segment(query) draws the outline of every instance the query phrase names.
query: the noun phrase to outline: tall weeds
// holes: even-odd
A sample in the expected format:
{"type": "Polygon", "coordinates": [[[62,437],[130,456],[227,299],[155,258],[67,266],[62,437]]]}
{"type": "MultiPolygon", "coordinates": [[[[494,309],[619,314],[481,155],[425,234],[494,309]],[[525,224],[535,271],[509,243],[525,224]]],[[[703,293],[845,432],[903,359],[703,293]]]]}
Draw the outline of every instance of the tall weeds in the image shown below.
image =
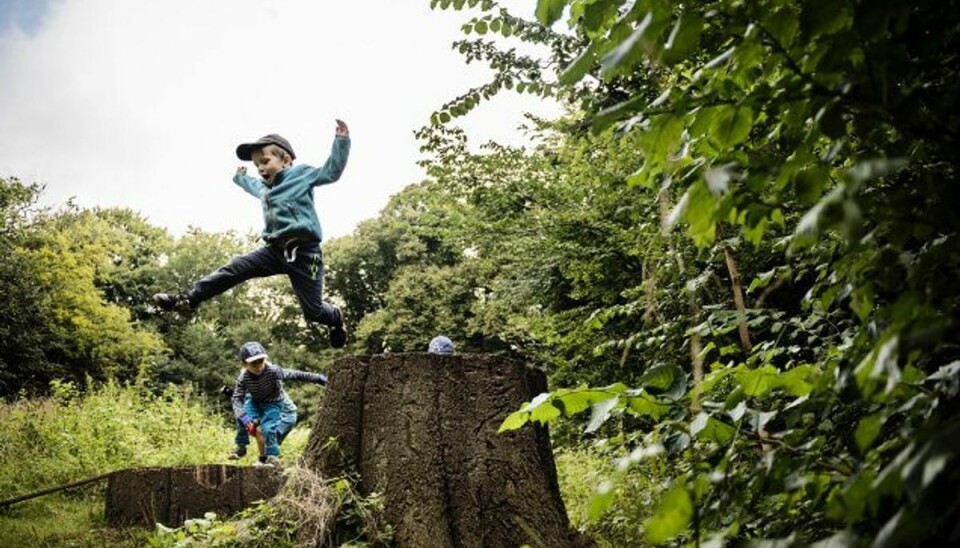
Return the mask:
{"type": "Polygon", "coordinates": [[[230,447],[232,435],[206,400],[193,394],[189,388],[170,387],[158,396],[138,386],[128,386],[110,382],[81,392],[73,383],[58,383],[52,383],[52,397],[41,399],[22,399],[0,405],[0,499],[6,499],[40,489],[70,482],[128,467],[141,466],[161,466],[216,462],[222,460],[230,447]]]}

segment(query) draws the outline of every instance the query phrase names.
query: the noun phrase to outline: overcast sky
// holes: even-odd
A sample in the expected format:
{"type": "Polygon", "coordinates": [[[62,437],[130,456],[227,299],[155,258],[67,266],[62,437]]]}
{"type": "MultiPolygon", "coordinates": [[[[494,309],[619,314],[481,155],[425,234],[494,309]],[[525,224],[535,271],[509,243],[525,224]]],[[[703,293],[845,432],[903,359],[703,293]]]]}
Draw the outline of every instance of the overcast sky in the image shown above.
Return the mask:
{"type": "MultiPolygon", "coordinates": [[[[465,12],[430,10],[427,0],[0,0],[0,176],[45,184],[44,204],[60,205],[73,196],[81,206],[123,206],[139,211],[151,222],[179,235],[190,225],[213,231],[262,229],[259,203],[230,182],[237,165],[235,145],[275,131],[291,141],[300,163],[320,165],[328,155],[337,117],[348,122],[353,140],[349,164],[340,182],[316,189],[316,202],[326,238],[348,234],[359,221],[375,216],[393,193],[423,177],[415,162],[421,156],[412,132],[426,123],[435,109],[474,85],[484,82],[489,69],[465,62],[450,46],[469,17],[465,12]]],[[[510,95],[495,99],[467,117],[463,124],[475,142],[491,139],[518,145],[525,139],[516,129],[524,111],[553,116],[559,109],[530,96],[510,95]]],[[[532,18],[534,0],[505,2],[514,14],[532,18]]]]}

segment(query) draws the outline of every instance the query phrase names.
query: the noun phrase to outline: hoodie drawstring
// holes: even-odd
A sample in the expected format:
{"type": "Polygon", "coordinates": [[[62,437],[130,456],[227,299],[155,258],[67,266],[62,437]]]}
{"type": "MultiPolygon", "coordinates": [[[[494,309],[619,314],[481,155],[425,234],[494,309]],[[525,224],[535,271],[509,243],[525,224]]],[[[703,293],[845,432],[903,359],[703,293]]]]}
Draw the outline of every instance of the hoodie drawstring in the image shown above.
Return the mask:
{"type": "Polygon", "coordinates": [[[285,258],[288,263],[295,263],[296,259],[297,252],[299,245],[295,245],[291,247],[285,247],[283,252],[285,258]]]}

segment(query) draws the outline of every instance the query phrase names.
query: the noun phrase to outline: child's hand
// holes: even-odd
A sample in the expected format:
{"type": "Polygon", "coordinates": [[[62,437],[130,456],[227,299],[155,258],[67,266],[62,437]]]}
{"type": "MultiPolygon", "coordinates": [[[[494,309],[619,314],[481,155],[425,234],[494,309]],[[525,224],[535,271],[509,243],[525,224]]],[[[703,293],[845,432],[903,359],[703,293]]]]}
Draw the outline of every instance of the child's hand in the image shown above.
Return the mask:
{"type": "Polygon", "coordinates": [[[245,414],[242,414],[238,419],[243,425],[251,436],[256,434],[257,423],[252,418],[245,414]]]}
{"type": "Polygon", "coordinates": [[[336,136],[340,136],[349,137],[349,130],[347,125],[343,120],[336,119],[337,126],[335,132],[336,136]]]}
{"type": "Polygon", "coordinates": [[[244,166],[238,166],[236,173],[236,175],[246,175],[247,171],[246,167],[244,166]]]}

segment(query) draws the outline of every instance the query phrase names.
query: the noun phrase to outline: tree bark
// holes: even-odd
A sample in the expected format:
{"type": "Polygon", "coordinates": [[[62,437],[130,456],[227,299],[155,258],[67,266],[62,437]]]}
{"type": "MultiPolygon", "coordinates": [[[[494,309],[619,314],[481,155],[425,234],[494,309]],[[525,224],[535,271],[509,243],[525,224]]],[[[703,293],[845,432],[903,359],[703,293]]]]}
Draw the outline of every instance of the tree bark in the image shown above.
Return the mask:
{"type": "Polygon", "coordinates": [[[734,303],[738,314],[739,322],[738,328],[742,349],[748,353],[752,350],[752,345],[749,334],[749,329],[747,323],[745,302],[739,274],[733,255],[728,247],[724,247],[725,260],[730,277],[734,303]]]}
{"type": "Polygon", "coordinates": [[[219,465],[198,465],[167,468],[142,468],[121,470],[109,475],[105,507],[106,520],[112,525],[146,524],[151,526],[158,522],[173,527],[182,525],[186,519],[203,517],[206,512],[214,512],[222,516],[231,514],[250,506],[254,501],[272,498],[284,483],[279,469],[270,467],[250,467],[219,465]]]}
{"type": "Polygon", "coordinates": [[[328,477],[353,472],[359,474],[361,493],[381,492],[385,498],[385,518],[393,527],[395,545],[402,547],[450,547],[581,546],[590,544],[572,531],[559,493],[555,466],[547,429],[534,425],[504,434],[496,433],[504,418],[547,388],[544,373],[494,357],[479,355],[440,355],[413,353],[343,358],[328,371],[330,382],[305,454],[305,465],[328,477]]]}

